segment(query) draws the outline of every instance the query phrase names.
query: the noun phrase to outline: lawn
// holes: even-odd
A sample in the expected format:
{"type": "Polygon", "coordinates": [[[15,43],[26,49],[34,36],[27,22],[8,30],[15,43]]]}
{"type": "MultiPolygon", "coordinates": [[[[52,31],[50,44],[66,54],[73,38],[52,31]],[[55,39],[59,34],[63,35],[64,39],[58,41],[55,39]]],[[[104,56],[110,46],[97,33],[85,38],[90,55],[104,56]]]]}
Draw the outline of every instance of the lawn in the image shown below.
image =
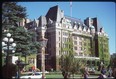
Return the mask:
{"type": "Polygon", "coordinates": [[[46,74],[46,78],[59,78],[60,79],[64,77],[60,74],[46,74]]]}
{"type": "MultiPolygon", "coordinates": [[[[59,78],[59,79],[63,78],[62,74],[46,74],[46,78],[59,78]]],[[[78,79],[83,78],[82,75],[78,75],[80,74],[76,75],[75,74],[74,78],[80,78],[78,79]]],[[[99,76],[97,75],[89,75],[90,78],[97,78],[99,76]]]]}

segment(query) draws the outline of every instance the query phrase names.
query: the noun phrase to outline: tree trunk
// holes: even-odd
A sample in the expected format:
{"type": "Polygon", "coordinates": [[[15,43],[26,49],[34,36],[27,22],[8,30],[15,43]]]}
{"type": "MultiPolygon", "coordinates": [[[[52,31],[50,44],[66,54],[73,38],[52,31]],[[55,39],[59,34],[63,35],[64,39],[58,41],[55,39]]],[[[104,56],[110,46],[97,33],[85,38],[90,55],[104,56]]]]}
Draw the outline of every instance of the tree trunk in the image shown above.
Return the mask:
{"type": "MultiPolygon", "coordinates": [[[[25,65],[27,61],[27,57],[25,53],[25,65]]],[[[26,65],[24,66],[25,68],[26,71],[26,65]]]]}
{"type": "Polygon", "coordinates": [[[66,73],[65,72],[64,79],[68,79],[68,74],[66,73]]]}
{"type": "Polygon", "coordinates": [[[25,65],[26,63],[27,59],[26,61],[27,57],[25,54],[25,65]]]}
{"type": "Polygon", "coordinates": [[[68,79],[68,73],[64,71],[63,70],[62,74],[64,78],[64,79],[68,79]]]}
{"type": "Polygon", "coordinates": [[[73,79],[74,79],[74,73],[73,75],[73,79]]]}

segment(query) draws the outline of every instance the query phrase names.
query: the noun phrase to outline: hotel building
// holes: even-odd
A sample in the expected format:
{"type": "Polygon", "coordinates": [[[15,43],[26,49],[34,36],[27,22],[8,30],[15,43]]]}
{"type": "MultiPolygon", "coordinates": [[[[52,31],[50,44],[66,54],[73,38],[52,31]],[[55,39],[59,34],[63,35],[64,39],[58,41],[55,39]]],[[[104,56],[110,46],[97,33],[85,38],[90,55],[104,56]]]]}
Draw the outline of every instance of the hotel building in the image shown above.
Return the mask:
{"type": "MultiPolygon", "coordinates": [[[[35,32],[35,36],[34,39],[39,42],[39,38],[40,40],[42,36],[43,36],[48,39],[47,45],[45,49],[45,54],[46,52],[45,58],[46,56],[45,62],[46,60],[46,66],[50,66],[51,67],[55,70],[59,70],[59,58],[61,55],[62,54],[66,54],[69,52],[61,49],[68,47],[70,50],[70,47],[65,44],[66,41],[67,43],[70,35],[73,41],[73,47],[74,53],[76,58],[84,58],[92,60],[99,60],[103,62],[108,64],[109,58],[110,60],[109,47],[109,39],[108,35],[104,30],[102,26],[100,24],[97,17],[92,18],[88,17],[84,20],[84,22],[79,19],[68,16],[64,16],[65,12],[58,7],[60,6],[54,6],[50,8],[45,16],[41,16],[37,19],[35,19],[32,21],[30,21],[26,19],[24,19],[23,23],[22,21],[22,25],[26,27],[28,30],[33,31],[35,32]]],[[[41,58],[39,54],[37,56],[37,67],[40,68],[41,64],[41,58]]],[[[38,53],[41,53],[40,49],[38,49],[38,53]]]]}

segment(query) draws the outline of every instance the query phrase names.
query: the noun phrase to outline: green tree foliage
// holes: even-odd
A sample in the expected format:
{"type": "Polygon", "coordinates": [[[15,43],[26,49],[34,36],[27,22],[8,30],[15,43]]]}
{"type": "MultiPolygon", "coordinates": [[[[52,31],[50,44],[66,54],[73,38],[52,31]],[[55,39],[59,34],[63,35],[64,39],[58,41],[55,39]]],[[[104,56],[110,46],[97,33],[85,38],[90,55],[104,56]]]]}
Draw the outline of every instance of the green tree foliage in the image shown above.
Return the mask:
{"type": "Polygon", "coordinates": [[[116,53],[114,53],[111,55],[110,61],[110,65],[113,69],[114,68],[116,67],[116,53]]]}
{"type": "MultiPolygon", "coordinates": [[[[38,43],[32,41],[33,36],[34,38],[34,33],[32,32],[28,32],[30,31],[26,30],[26,28],[22,26],[20,26],[20,22],[24,17],[25,19],[27,15],[26,14],[26,8],[21,6],[16,3],[18,2],[4,2],[2,5],[2,37],[3,39],[5,35],[6,37],[6,33],[8,33],[8,32],[12,34],[12,39],[13,37],[15,44],[16,42],[16,47],[15,54],[18,54],[25,55],[25,57],[30,54],[33,53],[35,53],[36,52],[39,45],[38,44],[38,43]]],[[[8,71],[12,73],[11,70],[12,72],[13,67],[11,66],[11,68],[7,66],[10,66],[10,65],[4,65],[2,71],[5,71],[2,73],[6,75],[2,75],[4,79],[5,78],[13,78],[11,77],[15,75],[13,74],[6,73],[7,71],[8,73],[8,71]],[[11,71],[9,71],[10,69],[11,71]]],[[[15,74],[17,73],[15,72],[14,72],[15,74]]]]}
{"type": "Polygon", "coordinates": [[[19,22],[23,19],[21,18],[25,18],[27,16],[26,13],[26,8],[16,4],[18,3],[16,2],[4,2],[2,5],[2,29],[4,30],[8,29],[12,26],[16,26],[14,27],[18,26],[18,22],[19,22]]]}
{"type": "Polygon", "coordinates": [[[69,35],[68,41],[63,44],[67,44],[67,46],[64,46],[66,47],[61,49],[63,50],[62,53],[66,51],[69,53],[62,54],[60,58],[60,63],[62,74],[64,77],[64,79],[65,79],[69,78],[71,74],[73,75],[78,72],[79,72],[82,67],[84,67],[85,63],[81,63],[83,62],[81,60],[74,57],[73,44],[72,37],[73,36],[69,35]]]}
{"type": "Polygon", "coordinates": [[[32,41],[32,39],[34,36],[34,32],[31,32],[25,29],[24,27],[20,26],[21,27],[17,27],[11,28],[11,32],[15,41],[17,45],[16,48],[16,53],[22,54],[23,56],[35,53],[37,52],[37,48],[39,48],[39,43],[35,41],[32,41]]]}
{"type": "Polygon", "coordinates": [[[32,39],[33,37],[34,39],[34,33],[29,31],[24,27],[19,25],[20,21],[24,18],[26,18],[27,14],[26,16],[26,8],[21,6],[16,3],[18,2],[4,2],[2,5],[2,29],[3,35],[2,35],[3,37],[6,36],[6,33],[9,32],[11,33],[14,40],[15,43],[16,41],[16,53],[24,55],[28,55],[32,53],[37,52],[37,49],[39,45],[37,42],[33,42],[32,39]],[[8,31],[5,31],[6,30],[8,31]]]}

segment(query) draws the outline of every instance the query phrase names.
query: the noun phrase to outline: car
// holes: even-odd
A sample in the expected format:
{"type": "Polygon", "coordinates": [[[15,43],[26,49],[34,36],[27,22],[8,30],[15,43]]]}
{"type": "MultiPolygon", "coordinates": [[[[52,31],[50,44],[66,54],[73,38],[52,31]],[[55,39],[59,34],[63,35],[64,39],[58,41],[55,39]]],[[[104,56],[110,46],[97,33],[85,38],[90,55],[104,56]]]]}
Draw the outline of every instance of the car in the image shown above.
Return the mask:
{"type": "Polygon", "coordinates": [[[31,73],[28,73],[22,76],[19,77],[21,78],[32,79],[36,78],[34,79],[42,78],[42,74],[37,72],[33,73],[34,72],[29,72],[31,73]]]}
{"type": "MultiPolygon", "coordinates": [[[[46,71],[45,70],[45,74],[48,74],[50,72],[46,71]]],[[[42,75],[42,72],[38,72],[41,73],[42,75]]]]}

